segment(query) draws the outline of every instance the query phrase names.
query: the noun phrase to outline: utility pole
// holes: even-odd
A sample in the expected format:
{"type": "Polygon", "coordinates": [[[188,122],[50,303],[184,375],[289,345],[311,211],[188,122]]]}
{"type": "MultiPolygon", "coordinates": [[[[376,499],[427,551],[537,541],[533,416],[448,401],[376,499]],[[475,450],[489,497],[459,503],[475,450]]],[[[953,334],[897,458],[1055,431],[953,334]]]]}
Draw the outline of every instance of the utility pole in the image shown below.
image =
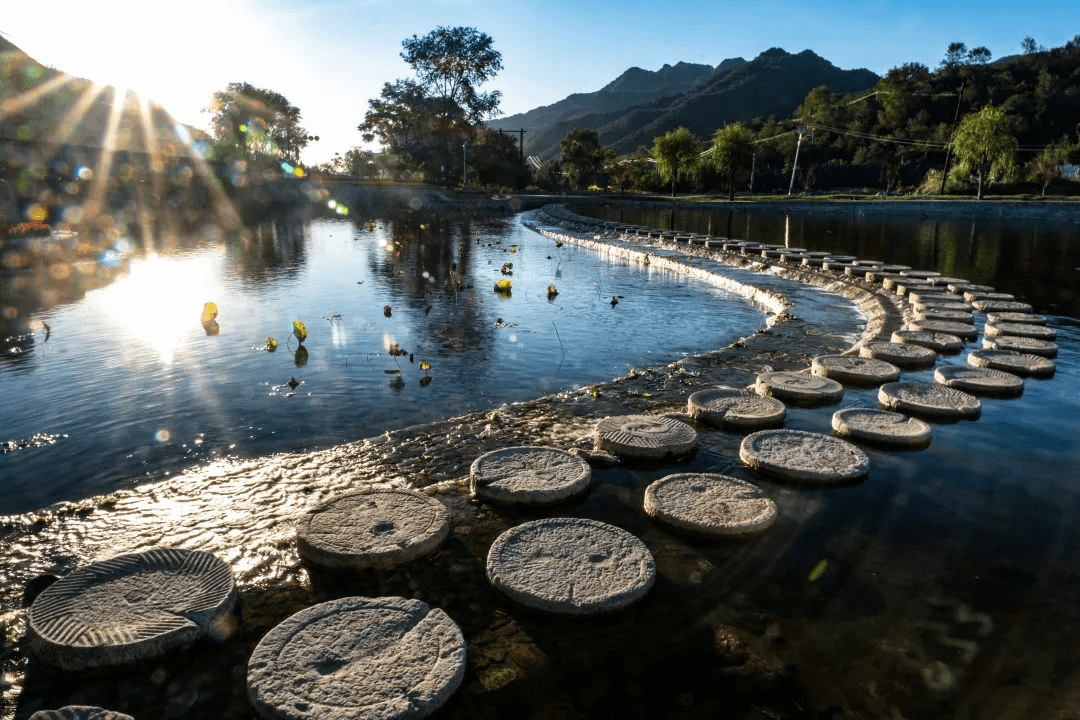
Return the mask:
{"type": "MultiPolygon", "coordinates": [[[[948,143],[946,146],[946,157],[941,182],[939,188],[939,195],[943,194],[946,183],[949,168],[949,164],[951,153],[951,147],[948,143]]],[[[961,84],[958,96],[958,99],[954,115],[954,121],[953,126],[955,127],[958,120],[959,111],[965,84],[967,79],[963,79],[961,84]]]]}
{"type": "Polygon", "coordinates": [[[793,163],[791,179],[789,185],[789,190],[788,195],[791,196],[793,192],[793,188],[797,166],[798,158],[801,145],[806,127],[805,125],[800,125],[798,129],[798,138],[795,156],[793,163]]]}
{"type": "Polygon", "coordinates": [[[463,190],[467,188],[467,168],[466,151],[468,143],[467,142],[462,144],[463,156],[463,190]]]}
{"type": "Polygon", "coordinates": [[[753,191],[753,186],[754,176],[756,168],[756,150],[754,150],[752,157],[752,166],[749,184],[749,191],[752,195],[753,191]]]}

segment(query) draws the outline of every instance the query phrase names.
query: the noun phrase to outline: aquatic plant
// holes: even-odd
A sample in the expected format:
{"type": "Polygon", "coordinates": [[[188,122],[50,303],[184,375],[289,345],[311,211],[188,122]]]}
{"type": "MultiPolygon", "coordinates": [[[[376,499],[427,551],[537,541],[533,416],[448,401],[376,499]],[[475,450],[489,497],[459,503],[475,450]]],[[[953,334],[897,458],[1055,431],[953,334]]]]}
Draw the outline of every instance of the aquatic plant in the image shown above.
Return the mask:
{"type": "Polygon", "coordinates": [[[268,336],[265,341],[265,350],[268,352],[275,352],[278,344],[276,339],[272,336],[268,336]]]}
{"type": "Polygon", "coordinates": [[[503,278],[499,280],[494,287],[494,291],[501,294],[508,295],[512,292],[512,282],[508,279],[503,278]]]}
{"type": "Polygon", "coordinates": [[[549,298],[553,298],[558,295],[558,290],[554,284],[549,284],[547,288],[547,294],[549,298]]]}
{"type": "Polygon", "coordinates": [[[308,333],[306,327],[302,321],[296,320],[292,324],[292,333],[297,338],[298,342],[302,345],[308,337],[308,333]]]}

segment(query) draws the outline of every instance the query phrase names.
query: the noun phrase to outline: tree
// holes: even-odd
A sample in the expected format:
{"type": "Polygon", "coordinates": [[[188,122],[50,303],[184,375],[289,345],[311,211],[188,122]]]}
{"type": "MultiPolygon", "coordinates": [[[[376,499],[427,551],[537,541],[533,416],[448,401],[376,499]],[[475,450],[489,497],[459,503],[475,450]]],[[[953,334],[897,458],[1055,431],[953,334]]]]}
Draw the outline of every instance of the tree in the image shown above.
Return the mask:
{"type": "Polygon", "coordinates": [[[729,200],[735,200],[736,175],[750,168],[754,150],[753,136],[747,127],[740,122],[735,122],[716,130],[713,137],[713,144],[708,153],[708,160],[717,173],[727,177],[729,192],[729,200]]]}
{"type": "Polygon", "coordinates": [[[681,127],[654,138],[653,155],[657,162],[657,169],[663,181],[671,183],[671,195],[674,196],[676,180],[681,176],[695,177],[701,166],[700,142],[687,127],[681,127]]]}
{"type": "Polygon", "coordinates": [[[966,44],[962,42],[953,42],[948,45],[947,51],[945,57],[941,62],[941,67],[958,67],[964,63],[968,54],[966,44]]]}
{"type": "Polygon", "coordinates": [[[414,36],[403,41],[401,57],[413,68],[416,78],[385,83],[379,98],[369,100],[369,109],[358,128],[366,142],[377,140],[400,158],[401,163],[421,168],[429,181],[438,177],[448,183],[458,168],[462,168],[462,145],[474,141],[482,126],[483,119],[497,111],[500,98],[500,92],[481,93],[476,88],[502,69],[501,55],[493,49],[491,37],[470,27],[438,28],[422,37],[414,36]]]}
{"type": "Polygon", "coordinates": [[[485,128],[478,132],[469,150],[469,165],[481,185],[509,189],[524,188],[529,176],[527,170],[520,159],[520,151],[515,136],[485,128]]]}
{"type": "Polygon", "coordinates": [[[967,59],[969,63],[978,64],[982,65],[988,63],[992,57],[992,54],[990,50],[984,46],[979,46],[969,51],[967,55],[967,59]]]}
{"type": "Polygon", "coordinates": [[[1041,196],[1045,197],[1046,190],[1049,184],[1061,176],[1062,166],[1067,162],[1073,147],[1065,142],[1058,142],[1043,148],[1034,159],[1028,163],[1028,178],[1033,181],[1041,183],[1041,196]]]}
{"type": "Polygon", "coordinates": [[[1021,43],[1022,50],[1025,55],[1031,55],[1039,51],[1038,45],[1034,38],[1030,36],[1026,36],[1021,43]]]}
{"type": "Polygon", "coordinates": [[[1011,132],[1011,122],[1003,109],[988,105],[980,111],[966,116],[954,132],[948,144],[958,161],[977,177],[978,187],[977,197],[982,200],[984,181],[992,177],[1005,175],[1011,171],[1017,143],[1011,132]]]}
{"type": "Polygon", "coordinates": [[[313,139],[300,124],[301,112],[281,94],[244,83],[229,83],[224,91],[215,92],[206,111],[212,113],[211,126],[215,141],[214,150],[226,159],[240,157],[251,159],[266,157],[298,163],[301,150],[313,139]]]}
{"type": "Polygon", "coordinates": [[[574,128],[560,142],[560,155],[559,164],[571,187],[578,190],[600,182],[606,162],[611,161],[612,153],[601,146],[598,136],[598,131],[593,129],[574,128]]]}

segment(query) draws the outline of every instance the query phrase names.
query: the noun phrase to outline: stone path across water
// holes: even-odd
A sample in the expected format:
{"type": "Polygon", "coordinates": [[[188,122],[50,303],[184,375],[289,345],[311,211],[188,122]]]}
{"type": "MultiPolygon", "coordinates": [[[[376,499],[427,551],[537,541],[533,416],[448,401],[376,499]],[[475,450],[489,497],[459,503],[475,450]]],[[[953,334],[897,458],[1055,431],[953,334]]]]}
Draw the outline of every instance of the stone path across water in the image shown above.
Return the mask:
{"type": "Polygon", "coordinates": [[[676,528],[698,534],[716,536],[742,535],[763,530],[771,526],[777,517],[776,504],[761,488],[747,481],[721,474],[707,473],[681,473],[666,476],[655,481],[646,488],[643,506],[648,515],[676,528]]]}

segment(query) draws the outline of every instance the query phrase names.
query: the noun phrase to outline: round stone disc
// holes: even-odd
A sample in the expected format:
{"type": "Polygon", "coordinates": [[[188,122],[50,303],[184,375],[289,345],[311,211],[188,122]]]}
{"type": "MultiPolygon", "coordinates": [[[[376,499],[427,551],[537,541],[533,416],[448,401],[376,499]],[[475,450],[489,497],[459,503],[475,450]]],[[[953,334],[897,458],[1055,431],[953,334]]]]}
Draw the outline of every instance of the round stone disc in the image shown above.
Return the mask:
{"type": "Polygon", "coordinates": [[[869,386],[897,380],[900,375],[900,368],[884,360],[858,356],[828,355],[815,357],[812,362],[811,371],[814,375],[826,377],[845,384],[869,386]]]}
{"type": "Polygon", "coordinates": [[[975,340],[978,336],[978,329],[972,324],[959,322],[940,320],[925,320],[921,321],[915,321],[909,324],[909,328],[915,330],[927,331],[937,334],[946,334],[955,336],[963,340],[975,340]]]}
{"type": "Polygon", "coordinates": [[[1010,335],[1001,335],[994,337],[985,337],[983,341],[983,348],[997,350],[1008,350],[1051,358],[1056,357],[1059,348],[1055,342],[1027,337],[1022,337],[1010,335]]]}
{"type": "Polygon", "coordinates": [[[960,311],[970,313],[972,312],[972,306],[966,302],[958,301],[947,301],[933,300],[912,305],[913,312],[940,311],[960,311]]]}
{"type": "Polygon", "coordinates": [[[750,468],[785,479],[818,483],[851,481],[866,475],[869,469],[869,459],[862,450],[847,441],[829,436],[811,432],[791,430],[762,430],[748,435],[740,444],[740,459],[750,468]]]}
{"type": "Polygon", "coordinates": [[[870,341],[860,347],[860,356],[883,360],[904,369],[917,369],[933,366],[938,354],[932,349],[917,345],[884,341],[870,341]]]}
{"type": "Polygon", "coordinates": [[[843,394],[843,387],[839,382],[828,378],[805,374],[801,372],[783,371],[772,371],[758,374],[754,388],[757,393],[764,396],[771,395],[785,401],[806,405],[826,404],[839,401],[843,394]]]}
{"type": "Polygon", "coordinates": [[[994,292],[995,288],[992,286],[967,283],[949,283],[947,286],[950,291],[956,293],[964,293],[969,291],[980,292],[994,292]]]}
{"type": "Polygon", "coordinates": [[[130,715],[93,706],[70,705],[52,710],[39,710],[30,715],[29,720],[135,720],[130,715]]]}
{"type": "Polygon", "coordinates": [[[1040,356],[1009,350],[982,349],[973,351],[968,354],[967,364],[971,367],[983,367],[1000,370],[1022,376],[1029,376],[1044,377],[1053,375],[1057,369],[1054,361],[1040,356]]]}
{"type": "Polygon", "coordinates": [[[566,451],[555,448],[525,446],[504,448],[481,455],[472,464],[470,470],[470,490],[473,495],[497,502],[539,504],[558,502],[588,489],[591,479],[591,468],[585,460],[566,451]]]}
{"type": "Polygon", "coordinates": [[[157,548],[142,552],[123,555],[88,565],[58,580],[39,594],[29,609],[27,632],[28,649],[36,658],[67,671],[129,664],[155,657],[173,649],[187,646],[206,636],[221,637],[232,621],[228,617],[239,598],[229,565],[208,552],[157,548]]]}
{"type": "Polygon", "coordinates": [[[934,276],[927,279],[935,286],[947,287],[950,291],[955,292],[951,287],[967,284],[968,282],[966,279],[946,276],[934,276]]]}
{"type": "Polygon", "coordinates": [[[736,428],[760,428],[783,424],[786,411],[784,404],[774,397],[764,396],[734,388],[721,387],[697,391],[688,397],[688,413],[696,422],[704,422],[712,425],[736,428]]]}
{"type": "Polygon", "coordinates": [[[1019,323],[1039,325],[1045,325],[1047,321],[1046,316],[1031,313],[1015,312],[993,312],[985,314],[987,323],[995,324],[1004,323],[1019,323]]]}
{"type": "Polygon", "coordinates": [[[697,433],[690,425],[672,418],[649,415],[628,415],[603,418],[598,424],[594,434],[594,447],[620,457],[656,459],[687,454],[696,447],[697,433]]]}
{"type": "Polygon", "coordinates": [[[901,271],[901,275],[911,278],[927,279],[941,276],[940,273],[935,271],[913,270],[901,271]]]}
{"type": "Polygon", "coordinates": [[[964,344],[963,340],[955,335],[927,330],[900,330],[892,333],[891,340],[897,343],[918,345],[929,348],[938,352],[957,352],[961,350],[964,344]]]}
{"type": "Polygon", "coordinates": [[[776,503],[757,486],[749,482],[720,474],[700,473],[681,473],[660,478],[646,488],[644,499],[644,510],[650,516],[676,528],[695,533],[716,536],[740,535],[766,529],[774,523],[777,515],[776,503]]]}
{"type": "Polygon", "coordinates": [[[926,290],[921,289],[909,291],[906,297],[910,305],[937,301],[950,302],[958,302],[961,298],[954,294],[940,290],[926,290]]]}
{"type": "Polygon", "coordinates": [[[247,665],[248,697],[255,712],[265,720],[340,720],[366,718],[384,720],[426,717],[443,705],[463,681],[466,665],[466,645],[459,627],[441,609],[432,609],[422,601],[397,597],[345,597],[314,605],[294,614],[270,630],[257,645],[247,665]]]}
{"type": "Polygon", "coordinates": [[[297,524],[297,549],[302,558],[317,565],[336,568],[386,568],[411,561],[435,551],[449,534],[449,515],[442,503],[417,491],[404,489],[370,490],[338,498],[305,514],[297,524]]]}
{"type": "Polygon", "coordinates": [[[970,311],[958,310],[942,310],[931,307],[924,310],[919,310],[914,312],[914,319],[917,321],[938,320],[958,322],[971,325],[973,322],[973,315],[970,311]]]}
{"type": "Polygon", "coordinates": [[[1024,380],[1018,376],[1004,371],[987,368],[951,365],[937,368],[934,374],[934,381],[941,384],[976,395],[1004,397],[1019,396],[1024,390],[1024,380]]]}
{"type": "Polygon", "coordinates": [[[564,614],[589,614],[621,608],[644,596],[653,585],[656,573],[653,557],[642,541],[622,528],[586,518],[548,518],[524,523],[509,529],[494,540],[487,557],[487,576],[493,586],[521,604],[535,609],[564,614]]]}
{"type": "Polygon", "coordinates": [[[1015,296],[1011,294],[991,291],[978,291],[968,290],[963,293],[964,299],[970,302],[978,300],[1009,301],[1015,300],[1015,296]]]}
{"type": "Polygon", "coordinates": [[[835,412],[832,417],[832,427],[835,433],[841,437],[884,445],[903,447],[925,447],[931,442],[931,427],[922,420],[909,417],[900,413],[867,408],[847,408],[835,412]]]}
{"type": "Polygon", "coordinates": [[[982,299],[971,302],[972,307],[981,312],[1030,312],[1034,309],[1030,304],[1022,302],[1006,300],[999,300],[982,299]]]}
{"type": "Polygon", "coordinates": [[[1009,336],[1024,337],[1051,341],[1056,339],[1056,330],[1038,324],[1006,322],[1002,321],[992,323],[988,320],[983,331],[985,337],[1009,336]]]}
{"type": "Polygon", "coordinates": [[[879,389],[878,401],[886,409],[935,418],[962,418],[975,419],[981,414],[981,403],[977,398],[967,393],[936,383],[896,383],[883,384],[879,389]]]}

